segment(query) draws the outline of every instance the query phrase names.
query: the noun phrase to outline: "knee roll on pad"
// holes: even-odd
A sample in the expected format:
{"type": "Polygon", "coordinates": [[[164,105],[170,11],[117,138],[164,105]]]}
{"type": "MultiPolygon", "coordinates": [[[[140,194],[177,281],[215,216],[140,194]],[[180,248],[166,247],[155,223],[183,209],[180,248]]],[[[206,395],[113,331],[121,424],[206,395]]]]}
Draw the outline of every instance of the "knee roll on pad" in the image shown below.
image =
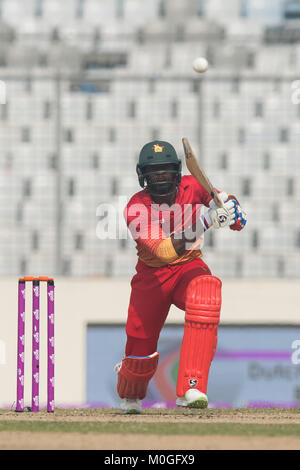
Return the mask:
{"type": "Polygon", "coordinates": [[[186,320],[195,321],[202,323],[218,323],[220,318],[221,296],[221,289],[222,283],[220,279],[214,276],[198,276],[191,281],[187,287],[186,300],[186,313],[185,318],[186,320]]]}
{"type": "Polygon", "coordinates": [[[134,398],[143,399],[146,395],[149,381],[153,377],[158,365],[159,353],[157,352],[146,358],[140,358],[126,357],[122,360],[122,364],[118,374],[118,380],[117,391],[121,399],[122,398],[134,398]]]}
{"type": "Polygon", "coordinates": [[[192,280],[187,288],[186,297],[186,309],[184,333],[180,355],[180,359],[177,383],[177,396],[183,396],[189,388],[195,388],[206,394],[208,377],[210,365],[215,353],[217,342],[217,329],[220,318],[221,300],[221,280],[214,276],[199,276],[192,280]]]}

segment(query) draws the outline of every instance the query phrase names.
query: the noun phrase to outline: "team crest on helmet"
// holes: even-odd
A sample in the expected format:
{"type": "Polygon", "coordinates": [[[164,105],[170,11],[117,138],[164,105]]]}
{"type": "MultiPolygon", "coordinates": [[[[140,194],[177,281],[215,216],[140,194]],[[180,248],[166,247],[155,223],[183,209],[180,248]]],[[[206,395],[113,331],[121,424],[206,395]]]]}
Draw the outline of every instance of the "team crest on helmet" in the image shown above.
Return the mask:
{"type": "Polygon", "coordinates": [[[154,144],[152,148],[156,154],[157,153],[162,152],[164,148],[164,146],[160,146],[159,144],[154,144]]]}

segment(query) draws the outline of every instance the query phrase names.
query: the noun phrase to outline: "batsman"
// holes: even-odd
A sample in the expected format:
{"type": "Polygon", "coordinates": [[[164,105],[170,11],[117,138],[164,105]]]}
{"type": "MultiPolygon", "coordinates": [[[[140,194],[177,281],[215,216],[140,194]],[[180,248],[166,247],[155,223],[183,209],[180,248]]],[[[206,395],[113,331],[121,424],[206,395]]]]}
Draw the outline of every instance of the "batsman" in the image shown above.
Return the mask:
{"type": "Polygon", "coordinates": [[[141,150],[136,170],[140,186],[144,188],[132,196],[124,211],[125,220],[136,245],[138,259],[136,267],[136,272],[131,281],[131,291],[126,328],[127,339],[124,358],[115,368],[118,375],[117,391],[120,398],[122,413],[140,413],[142,409],[142,401],[146,395],[149,382],[157,370],[159,358],[157,347],[160,334],[172,304],[185,312],[184,332],[182,341],[176,390],[176,406],[192,408],[204,408],[208,407],[207,388],[210,367],[216,350],[218,325],[220,320],[221,300],[221,280],[212,274],[202,257],[203,233],[208,230],[221,229],[242,230],[246,223],[246,215],[235,196],[217,190],[219,205],[193,175],[181,176],[181,163],[174,148],[170,143],[158,140],[145,144],[141,150]]]}

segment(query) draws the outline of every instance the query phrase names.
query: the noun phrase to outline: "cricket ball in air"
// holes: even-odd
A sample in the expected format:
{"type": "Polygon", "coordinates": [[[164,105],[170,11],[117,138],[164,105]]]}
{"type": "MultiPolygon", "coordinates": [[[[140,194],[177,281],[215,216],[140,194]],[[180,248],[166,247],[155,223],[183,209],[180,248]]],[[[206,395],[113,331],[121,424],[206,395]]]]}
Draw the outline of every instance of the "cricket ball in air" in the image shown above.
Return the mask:
{"type": "Polygon", "coordinates": [[[205,73],[208,68],[208,60],[203,57],[199,57],[194,60],[192,65],[195,72],[196,71],[198,73],[205,73]]]}

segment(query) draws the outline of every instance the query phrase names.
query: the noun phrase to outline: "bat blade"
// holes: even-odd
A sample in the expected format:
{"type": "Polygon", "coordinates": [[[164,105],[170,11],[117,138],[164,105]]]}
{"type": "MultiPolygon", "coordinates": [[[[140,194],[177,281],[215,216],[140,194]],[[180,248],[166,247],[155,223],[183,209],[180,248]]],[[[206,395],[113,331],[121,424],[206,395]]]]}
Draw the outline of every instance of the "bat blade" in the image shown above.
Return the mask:
{"type": "Polygon", "coordinates": [[[197,180],[199,184],[203,186],[204,188],[210,195],[218,207],[223,207],[223,202],[220,198],[217,192],[210,181],[205,173],[199,165],[187,138],[182,138],[182,141],[184,149],[187,167],[191,174],[197,180]]]}

